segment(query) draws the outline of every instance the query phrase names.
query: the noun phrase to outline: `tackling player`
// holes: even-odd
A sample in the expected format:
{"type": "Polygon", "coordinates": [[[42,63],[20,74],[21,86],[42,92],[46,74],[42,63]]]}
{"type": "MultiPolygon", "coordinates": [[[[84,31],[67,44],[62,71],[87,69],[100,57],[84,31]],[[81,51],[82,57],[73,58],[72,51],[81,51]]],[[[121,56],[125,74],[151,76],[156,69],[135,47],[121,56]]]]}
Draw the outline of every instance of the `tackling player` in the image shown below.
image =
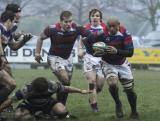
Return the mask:
{"type": "MultiPolygon", "coordinates": [[[[19,5],[18,4],[10,3],[12,4],[8,4],[5,9],[5,11],[10,11],[14,13],[15,17],[14,23],[12,29],[11,28],[10,32],[12,35],[12,39],[13,37],[15,41],[20,41],[18,40],[25,39],[22,41],[26,41],[26,42],[31,39],[32,35],[29,33],[24,33],[20,32],[16,33],[18,32],[15,33],[15,31],[16,31],[18,27],[17,24],[19,23],[21,16],[21,9],[19,5]]],[[[9,64],[6,64],[5,66],[5,70],[12,76],[11,68],[9,64]]],[[[12,107],[10,107],[7,109],[6,110],[10,111],[11,108],[12,110],[12,107]]],[[[1,86],[3,86],[2,84],[1,86]]]]}
{"type": "Polygon", "coordinates": [[[13,39],[11,30],[14,24],[15,16],[16,15],[12,12],[10,11],[6,11],[2,13],[1,16],[0,21],[1,19],[0,28],[0,85],[1,83],[0,92],[0,97],[1,95],[0,101],[0,105],[5,101],[10,93],[14,90],[16,86],[15,79],[13,77],[10,69],[8,69],[9,65],[5,55],[5,49],[7,45],[13,50],[15,51],[19,49],[21,47],[29,40],[28,37],[30,38],[30,36],[27,36],[27,39],[24,39],[25,35],[19,38],[17,42],[13,39]]]}
{"type": "Polygon", "coordinates": [[[0,107],[0,110],[6,107],[11,104],[11,103],[16,102],[21,100],[21,103],[19,103],[15,113],[15,120],[17,121],[21,121],[28,120],[34,118],[37,114],[37,113],[41,111],[43,114],[47,114],[50,116],[58,116],[58,118],[67,118],[69,115],[67,110],[65,106],[61,103],[57,101],[58,100],[52,97],[52,96],[57,93],[62,92],[76,93],[87,94],[91,92],[87,90],[82,90],[74,87],[68,86],[63,86],[60,82],[52,81],[54,80],[49,80],[43,77],[39,77],[35,79],[29,84],[28,84],[21,89],[15,92],[15,95],[8,99],[4,105],[0,107]]]}

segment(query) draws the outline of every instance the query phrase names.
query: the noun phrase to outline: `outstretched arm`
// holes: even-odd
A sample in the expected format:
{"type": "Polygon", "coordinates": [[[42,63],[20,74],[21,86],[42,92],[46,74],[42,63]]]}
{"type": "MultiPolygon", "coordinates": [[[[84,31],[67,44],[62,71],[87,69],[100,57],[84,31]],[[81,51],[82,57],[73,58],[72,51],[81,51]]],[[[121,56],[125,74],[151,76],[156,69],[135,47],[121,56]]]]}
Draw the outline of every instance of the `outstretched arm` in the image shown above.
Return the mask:
{"type": "Polygon", "coordinates": [[[26,86],[24,87],[20,90],[18,90],[14,93],[15,94],[10,97],[8,97],[8,98],[5,102],[0,105],[0,112],[4,110],[2,109],[4,109],[8,107],[13,103],[15,103],[21,100],[26,99],[28,92],[26,86]]]}
{"type": "Polygon", "coordinates": [[[12,97],[8,97],[8,99],[0,105],[0,112],[1,112],[8,107],[13,103],[18,101],[18,99],[14,96],[12,97]]]}
{"type": "Polygon", "coordinates": [[[39,64],[41,62],[42,58],[40,54],[43,43],[43,40],[47,38],[47,36],[43,33],[42,32],[38,38],[35,51],[35,59],[39,64]]]}
{"type": "Polygon", "coordinates": [[[91,91],[77,88],[69,86],[64,86],[64,92],[75,93],[87,94],[91,93],[91,91]]]}

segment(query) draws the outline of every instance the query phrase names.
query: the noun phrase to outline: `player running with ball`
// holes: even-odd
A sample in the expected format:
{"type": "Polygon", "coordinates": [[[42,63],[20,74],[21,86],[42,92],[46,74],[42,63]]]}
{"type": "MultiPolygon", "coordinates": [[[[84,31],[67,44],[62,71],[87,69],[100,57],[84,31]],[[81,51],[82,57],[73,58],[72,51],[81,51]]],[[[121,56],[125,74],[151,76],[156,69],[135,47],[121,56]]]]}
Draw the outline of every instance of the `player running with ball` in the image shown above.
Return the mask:
{"type": "MultiPolygon", "coordinates": [[[[105,50],[105,54],[102,50],[102,54],[101,52],[100,56],[102,56],[103,64],[103,70],[105,74],[105,76],[109,85],[109,90],[115,102],[116,106],[115,105],[116,111],[116,116],[119,118],[123,117],[122,105],[121,101],[119,97],[118,90],[118,80],[120,81],[123,86],[124,90],[126,94],[131,108],[131,112],[130,117],[134,119],[138,119],[139,116],[137,110],[137,96],[134,90],[134,80],[131,69],[130,64],[127,60],[126,58],[128,57],[132,57],[133,55],[134,50],[133,43],[131,37],[127,32],[123,32],[123,33],[119,31],[119,20],[115,17],[113,17],[109,19],[107,23],[108,31],[108,36],[106,36],[100,37],[104,39],[103,42],[105,42],[107,46],[105,50]]],[[[99,53],[94,55],[99,56],[99,53]]]]}

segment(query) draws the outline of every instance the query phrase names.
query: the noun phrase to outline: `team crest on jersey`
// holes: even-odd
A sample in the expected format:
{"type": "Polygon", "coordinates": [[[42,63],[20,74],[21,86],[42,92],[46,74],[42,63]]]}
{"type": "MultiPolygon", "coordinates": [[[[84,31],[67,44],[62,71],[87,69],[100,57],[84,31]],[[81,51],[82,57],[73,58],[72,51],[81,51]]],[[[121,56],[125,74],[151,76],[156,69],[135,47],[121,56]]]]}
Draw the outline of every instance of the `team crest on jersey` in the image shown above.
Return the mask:
{"type": "Polygon", "coordinates": [[[110,41],[110,37],[106,37],[105,41],[108,42],[110,41]]]}
{"type": "Polygon", "coordinates": [[[55,28],[57,26],[54,24],[49,26],[51,28],[55,28]]]}
{"type": "Polygon", "coordinates": [[[130,35],[130,32],[128,31],[125,32],[127,33],[125,34],[130,35]]]}
{"type": "Polygon", "coordinates": [[[64,35],[64,33],[62,32],[56,32],[60,35],[64,35]]]}

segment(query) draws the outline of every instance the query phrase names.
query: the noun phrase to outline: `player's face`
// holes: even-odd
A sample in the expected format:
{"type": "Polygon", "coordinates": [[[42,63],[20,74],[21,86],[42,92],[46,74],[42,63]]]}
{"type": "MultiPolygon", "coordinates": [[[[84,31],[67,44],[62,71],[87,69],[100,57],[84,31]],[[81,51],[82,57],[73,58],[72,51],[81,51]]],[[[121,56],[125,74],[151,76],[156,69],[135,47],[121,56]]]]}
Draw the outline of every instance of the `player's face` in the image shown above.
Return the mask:
{"type": "Polygon", "coordinates": [[[18,12],[15,14],[16,18],[15,22],[17,22],[18,23],[21,17],[21,12],[18,12]]]}
{"type": "Polygon", "coordinates": [[[72,21],[72,17],[67,17],[69,18],[63,18],[65,19],[61,20],[61,26],[64,30],[65,31],[70,31],[73,19],[72,21]]]}
{"type": "Polygon", "coordinates": [[[8,20],[8,28],[9,30],[14,26],[15,20],[16,19],[12,20],[14,21],[8,20]]]}
{"type": "Polygon", "coordinates": [[[108,26],[108,30],[111,35],[114,35],[118,32],[119,24],[116,22],[109,21],[107,25],[108,26]]]}
{"type": "Polygon", "coordinates": [[[96,12],[92,14],[91,14],[90,18],[92,26],[96,26],[100,25],[101,18],[100,17],[100,13],[98,11],[96,12]]]}

